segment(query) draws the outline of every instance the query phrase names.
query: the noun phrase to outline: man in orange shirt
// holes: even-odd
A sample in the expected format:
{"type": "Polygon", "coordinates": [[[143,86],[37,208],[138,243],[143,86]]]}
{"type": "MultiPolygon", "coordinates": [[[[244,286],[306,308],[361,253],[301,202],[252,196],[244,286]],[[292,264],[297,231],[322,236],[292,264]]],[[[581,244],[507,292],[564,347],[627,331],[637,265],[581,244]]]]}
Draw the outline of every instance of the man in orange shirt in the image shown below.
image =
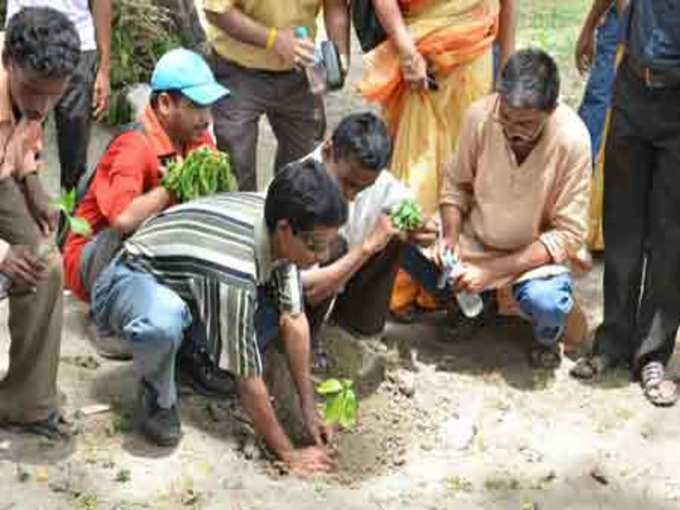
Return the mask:
{"type": "MultiPolygon", "coordinates": [[[[197,53],[180,48],[168,52],[158,61],[151,80],[152,93],[150,101],[136,125],[126,129],[112,141],[99,163],[91,183],[75,214],[89,221],[94,235],[89,239],[71,232],[63,249],[66,286],[81,300],[90,301],[89,293],[96,278],[108,263],[126,238],[133,233],[147,219],[173,203],[173,197],[160,183],[168,163],[185,157],[192,151],[203,146],[216,147],[208,131],[212,119],[210,109],[214,102],[230,93],[216,82],[207,64],[197,53]]],[[[184,360],[185,372],[194,387],[204,393],[222,393],[223,382],[204,349],[188,349],[184,360]]],[[[101,354],[108,357],[129,358],[129,348],[114,337],[97,334],[97,346],[101,354]]]]}
{"type": "Polygon", "coordinates": [[[40,258],[36,253],[38,246],[54,246],[50,238],[57,224],[57,214],[50,206],[37,173],[40,167],[41,123],[64,93],[80,58],[80,40],[75,28],[66,16],[51,8],[26,8],[15,15],[7,26],[0,69],[0,272],[8,286],[10,315],[9,328],[11,341],[9,370],[0,383],[0,423],[53,438],[63,438],[70,432],[58,408],[57,378],[62,324],[62,280],[61,263],[55,251],[40,258]]]}

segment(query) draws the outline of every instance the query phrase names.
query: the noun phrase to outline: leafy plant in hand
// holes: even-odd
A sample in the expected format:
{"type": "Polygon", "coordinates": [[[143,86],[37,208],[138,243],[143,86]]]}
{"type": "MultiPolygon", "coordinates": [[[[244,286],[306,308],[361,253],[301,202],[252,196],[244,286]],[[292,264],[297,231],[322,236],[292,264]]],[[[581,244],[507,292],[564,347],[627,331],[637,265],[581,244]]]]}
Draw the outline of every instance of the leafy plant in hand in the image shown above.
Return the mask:
{"type": "Polygon", "coordinates": [[[162,181],[162,185],[180,202],[187,201],[221,192],[237,191],[237,183],[231,168],[229,157],[226,153],[213,151],[205,147],[191,152],[183,162],[174,162],[169,165],[167,172],[162,181]]]}
{"type": "Polygon", "coordinates": [[[420,229],[424,224],[423,214],[420,206],[414,199],[406,199],[401,202],[392,208],[390,215],[394,227],[403,232],[420,229]]]}
{"type": "Polygon", "coordinates": [[[353,382],[348,379],[340,379],[331,378],[324,381],[318,386],[316,390],[325,400],[321,409],[321,414],[326,424],[331,425],[337,424],[344,428],[353,428],[357,423],[358,401],[353,386],[353,382]]]}

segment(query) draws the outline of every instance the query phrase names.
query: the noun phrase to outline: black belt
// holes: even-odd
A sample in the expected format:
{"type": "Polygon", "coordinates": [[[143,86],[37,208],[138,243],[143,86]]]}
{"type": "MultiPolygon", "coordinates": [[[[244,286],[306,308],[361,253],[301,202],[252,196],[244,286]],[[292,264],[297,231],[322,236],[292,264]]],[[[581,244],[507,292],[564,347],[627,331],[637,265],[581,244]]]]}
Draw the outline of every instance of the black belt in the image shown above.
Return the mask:
{"type": "Polygon", "coordinates": [[[636,60],[630,53],[626,53],[625,63],[632,72],[636,76],[650,88],[680,88],[680,69],[668,70],[663,70],[653,69],[636,60]]]}

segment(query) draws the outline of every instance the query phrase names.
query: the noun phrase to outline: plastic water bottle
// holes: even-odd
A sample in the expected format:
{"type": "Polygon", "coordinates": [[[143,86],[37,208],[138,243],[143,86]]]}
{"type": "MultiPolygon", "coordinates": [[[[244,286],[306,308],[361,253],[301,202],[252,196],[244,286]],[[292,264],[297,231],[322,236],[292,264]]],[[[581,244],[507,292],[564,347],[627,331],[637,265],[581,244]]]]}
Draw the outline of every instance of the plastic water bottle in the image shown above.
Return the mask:
{"type": "Polygon", "coordinates": [[[0,300],[5,299],[8,295],[10,289],[12,285],[12,280],[6,275],[0,272],[0,300]]]}
{"type": "MultiPolygon", "coordinates": [[[[483,309],[483,301],[479,295],[463,291],[456,293],[456,299],[463,314],[469,318],[473,318],[479,315],[483,309]]],[[[437,283],[438,288],[443,289],[450,278],[456,276],[456,273],[461,271],[460,264],[452,250],[446,249],[442,254],[443,267],[437,283]]]]}
{"type": "MultiPolygon", "coordinates": [[[[327,88],[327,79],[325,66],[323,64],[323,59],[319,50],[315,48],[314,59],[314,63],[304,68],[309,84],[310,91],[316,95],[320,95],[326,92],[327,88]]],[[[307,27],[297,27],[295,30],[296,37],[301,38],[309,38],[309,32],[307,27]]]]}

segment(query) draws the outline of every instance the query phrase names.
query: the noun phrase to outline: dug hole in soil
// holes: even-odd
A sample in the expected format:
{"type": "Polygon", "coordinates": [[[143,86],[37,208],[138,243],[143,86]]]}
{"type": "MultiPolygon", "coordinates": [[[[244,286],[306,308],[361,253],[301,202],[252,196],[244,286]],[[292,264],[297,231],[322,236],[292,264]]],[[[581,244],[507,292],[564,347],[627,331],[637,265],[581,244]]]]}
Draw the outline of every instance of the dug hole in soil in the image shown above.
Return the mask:
{"type": "MultiPolygon", "coordinates": [[[[355,428],[339,431],[333,442],[335,468],[328,478],[331,483],[352,486],[366,482],[370,477],[382,475],[402,466],[419,448],[428,449],[427,437],[432,437],[445,417],[435,409],[429,409],[416,399],[416,368],[410,361],[402,358],[398,342],[376,337],[356,338],[337,326],[326,325],[322,334],[324,351],[328,362],[328,372],[314,374],[314,385],[329,377],[352,379],[359,399],[358,421],[355,428]]],[[[294,386],[283,354],[273,346],[266,355],[265,378],[274,398],[276,411],[284,426],[297,444],[302,445],[310,442],[303,423],[294,386]]]]}

